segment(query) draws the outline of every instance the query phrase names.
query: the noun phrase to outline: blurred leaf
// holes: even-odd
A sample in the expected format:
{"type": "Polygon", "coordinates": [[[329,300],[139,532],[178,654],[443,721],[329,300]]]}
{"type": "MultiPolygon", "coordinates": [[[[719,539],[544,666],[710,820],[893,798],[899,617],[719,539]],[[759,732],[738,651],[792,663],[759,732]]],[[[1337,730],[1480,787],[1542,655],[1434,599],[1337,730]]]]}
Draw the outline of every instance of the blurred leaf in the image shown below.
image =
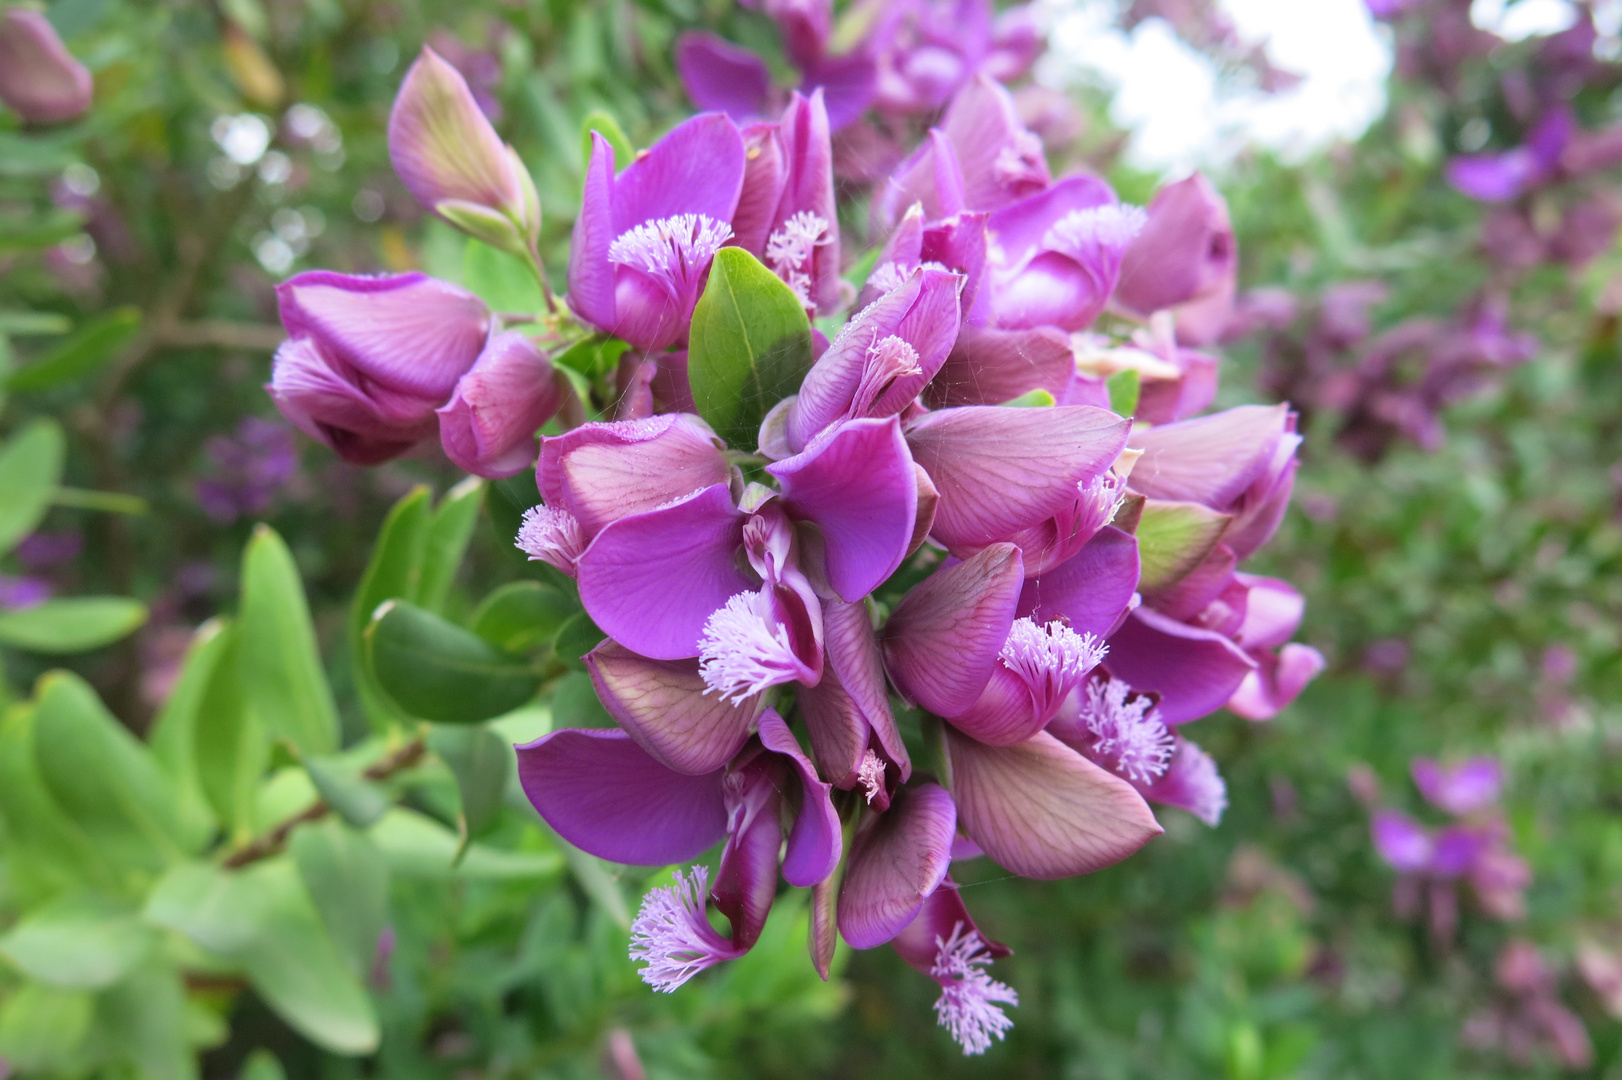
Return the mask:
{"type": "Polygon", "coordinates": [[[185,986],[181,974],[169,965],[153,964],[138,970],[97,997],[89,1049],[92,1055],[102,1059],[134,1064],[142,1080],[194,1080],[198,1073],[186,1027],[187,1005],[185,986]]]}
{"type": "Polygon", "coordinates": [[[30,608],[0,612],[0,644],[49,655],[79,653],[99,648],[126,637],[146,621],[147,611],[144,605],[132,599],[112,597],[72,597],[49,600],[30,608]]]}
{"type": "Polygon", "coordinates": [[[282,75],[266,52],[249,36],[233,24],[227,22],[222,29],[222,46],[226,69],[233,82],[249,102],[258,108],[273,109],[279,106],[285,98],[286,90],[282,75]]]}
{"type": "Polygon", "coordinates": [[[1139,372],[1134,369],[1124,369],[1111,374],[1106,380],[1106,388],[1109,395],[1111,410],[1119,415],[1130,417],[1135,413],[1139,400],[1141,383],[1139,372]]]}
{"type": "Polygon", "coordinates": [[[83,1043],[90,1030],[95,1002],[89,992],[60,989],[29,982],[11,995],[0,1008],[0,1058],[25,1074],[44,1076],[72,1075],[79,1060],[83,1043]]]}
{"type": "Polygon", "coordinates": [[[628,343],[620,339],[601,335],[594,335],[576,342],[551,358],[554,364],[568,370],[564,373],[574,373],[589,382],[606,376],[617,368],[624,354],[630,347],[628,343]]]}
{"type": "Polygon", "coordinates": [[[554,727],[611,728],[618,726],[600,701],[591,677],[585,670],[575,670],[568,673],[554,683],[548,696],[554,727]]]}
{"type": "Polygon", "coordinates": [[[290,552],[279,536],[266,525],[258,525],[244,553],[239,631],[242,640],[237,659],[245,698],[260,717],[269,737],[287,739],[304,754],[326,754],[337,748],[338,714],[322,666],[300,576],[290,552]]]}
{"type": "Polygon", "coordinates": [[[28,913],[0,939],[0,952],[27,976],[41,982],[70,989],[103,989],[116,983],[142,961],[156,943],[156,936],[132,912],[109,900],[89,894],[66,895],[28,913]]]}
{"type": "Polygon", "coordinates": [[[14,372],[7,382],[7,389],[16,392],[45,390],[69,383],[92,373],[104,365],[131,341],[141,327],[141,312],[134,307],[121,307],[100,315],[38,360],[14,372]]]}
{"type": "Polygon", "coordinates": [[[155,755],[175,782],[182,822],[186,827],[189,850],[195,850],[205,841],[215,822],[215,815],[203,789],[198,758],[198,731],[204,723],[214,724],[230,717],[203,711],[211,685],[223,662],[230,667],[233,636],[228,619],[217,617],[204,622],[193,635],[170,693],[146,737],[155,755]]]}
{"type": "Polygon", "coordinates": [[[54,335],[66,333],[72,329],[72,323],[67,317],[54,312],[34,311],[0,310],[0,335],[8,335],[16,337],[54,335]]]}
{"type": "Polygon", "coordinates": [[[178,866],[156,886],[144,913],[153,922],[186,935],[198,945],[240,966],[258,993],[274,1011],[305,1037],[334,1053],[357,1055],[375,1051],[380,1035],[376,1014],[359,979],[349,968],[327,932],[291,858],[282,857],[256,863],[234,873],[201,863],[178,866]]]}
{"type": "Polygon", "coordinates": [[[47,176],[60,174],[65,168],[79,160],[78,139],[72,135],[43,136],[36,134],[27,135],[9,131],[0,133],[0,176],[47,176]]]}
{"type": "Polygon", "coordinates": [[[116,886],[119,880],[87,834],[55,801],[38,768],[34,742],[34,709],[22,707],[11,710],[0,723],[0,818],[6,862],[16,888],[26,901],[31,895],[47,895],[92,885],[116,886]]]}
{"type": "Polygon", "coordinates": [[[78,675],[57,671],[42,677],[35,712],[35,751],[43,781],[59,805],[91,835],[134,865],[153,870],[184,853],[184,845],[173,787],[149,748],[134,737],[105,707],[95,693],[78,675]]]}
{"type": "Polygon", "coordinates": [[[631,926],[631,915],[621,885],[607,870],[603,861],[564,842],[561,847],[575,880],[586,894],[617,926],[627,929],[631,926]]]}
{"type": "Polygon", "coordinates": [[[369,563],[349,608],[348,621],[348,638],[351,663],[362,704],[373,724],[404,720],[404,716],[382,692],[372,671],[364,636],[373,612],[386,600],[415,595],[428,534],[431,509],[429,488],[419,485],[394,504],[381,528],[369,563]]]}
{"type": "Polygon", "coordinates": [[[1036,388],[1001,404],[1007,407],[1032,407],[1036,408],[1051,407],[1057,401],[1051,392],[1041,388],[1036,388]]]}
{"type": "Polygon", "coordinates": [[[419,579],[413,600],[421,607],[437,613],[442,610],[451,585],[463,561],[484,496],[484,481],[471,475],[450,489],[434,512],[427,530],[419,579]]]}
{"type": "Polygon", "coordinates": [[[732,447],[753,448],[758,440],[759,423],[773,404],[797,390],[811,364],[811,333],[805,309],[791,289],[753,256],[736,247],[722,248],[715,257],[706,289],[695,307],[689,345],[689,377],[698,411],[732,447]]]}
{"type": "Polygon", "coordinates": [[[582,658],[600,643],[606,636],[583,610],[567,620],[559,630],[555,642],[555,648],[559,659],[577,669],[584,670],[582,658]]]}
{"type": "Polygon", "coordinates": [[[80,233],[84,225],[84,218],[81,214],[64,210],[54,210],[25,218],[0,217],[0,255],[10,255],[46,249],[80,233]]]}
{"type": "Polygon", "coordinates": [[[261,1048],[249,1054],[239,1075],[239,1080],[287,1080],[286,1074],[279,1060],[269,1051],[261,1048]]]}
{"type": "Polygon", "coordinates": [[[358,770],[337,758],[321,759],[306,757],[302,762],[316,791],[344,821],[359,828],[366,828],[380,818],[392,805],[392,801],[382,789],[362,777],[358,770]]]}
{"type": "Polygon", "coordinates": [[[1148,499],[1144,505],[1136,533],[1141,564],[1139,587],[1144,592],[1173,586],[1199,565],[1219,542],[1231,517],[1196,503],[1148,499]]]}
{"type": "Polygon", "coordinates": [[[457,834],[435,820],[413,810],[396,807],[368,834],[383,853],[390,872],[401,877],[435,879],[452,877],[465,880],[528,882],[555,877],[563,871],[564,857],[557,851],[504,851],[478,843],[471,844],[458,862],[457,854],[461,845],[457,834]]]}
{"type": "Polygon", "coordinates": [[[500,650],[521,653],[543,642],[554,639],[562,625],[580,609],[577,601],[557,590],[531,580],[506,583],[487,596],[472,616],[473,632],[500,650]]]}
{"type": "Polygon", "coordinates": [[[514,755],[511,747],[485,725],[437,726],[429,733],[429,748],[442,759],[455,776],[461,803],[460,825],[464,844],[477,836],[495,819],[501,808],[513,769],[514,755]]]}
{"type": "Polygon", "coordinates": [[[595,109],[587,113],[582,126],[582,161],[589,161],[593,146],[591,134],[594,130],[603,136],[614,150],[615,154],[616,171],[623,170],[636,159],[634,146],[615,118],[602,109],[595,109]]]}
{"type": "Polygon", "coordinates": [[[473,723],[503,714],[531,699],[539,687],[540,679],[525,659],[499,651],[474,634],[416,606],[400,601],[391,601],[382,606],[365,634],[373,668],[384,692],[408,714],[440,723],[473,723]]]}
{"type": "Polygon", "coordinates": [[[476,239],[469,238],[464,252],[463,281],[465,287],[480,297],[493,311],[505,314],[538,314],[544,310],[544,299],[537,278],[525,260],[476,239]]]}
{"type": "Polygon", "coordinates": [[[199,701],[194,736],[194,751],[199,782],[208,801],[235,840],[244,839],[254,824],[254,792],[269,759],[269,739],[257,712],[248,708],[239,674],[242,639],[238,625],[222,619],[218,636],[219,652],[199,701]]]}
{"type": "Polygon", "coordinates": [[[327,931],[351,972],[364,980],[375,961],[378,943],[388,917],[388,878],[385,863],[375,844],[365,835],[331,818],[294,830],[289,847],[300,874],[327,931]]]}
{"type": "Polygon", "coordinates": [[[8,551],[36,528],[50,504],[52,493],[60,481],[63,465],[64,441],[61,429],[52,419],[37,419],[11,437],[0,450],[0,555],[8,551]]]}

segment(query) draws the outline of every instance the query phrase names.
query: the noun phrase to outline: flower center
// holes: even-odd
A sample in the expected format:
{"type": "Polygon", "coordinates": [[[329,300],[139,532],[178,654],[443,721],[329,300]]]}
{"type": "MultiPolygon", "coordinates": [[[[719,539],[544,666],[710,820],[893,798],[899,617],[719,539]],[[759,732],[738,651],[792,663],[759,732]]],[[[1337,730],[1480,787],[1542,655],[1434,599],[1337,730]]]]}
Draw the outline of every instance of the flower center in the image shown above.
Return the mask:
{"type": "Polygon", "coordinates": [[[526,553],[531,561],[543,561],[574,577],[576,573],[575,563],[587,546],[588,541],[578,520],[569,512],[558,507],[539,505],[525,511],[514,545],[526,553]]]}
{"type": "Polygon", "coordinates": [[[993,1038],[1000,1041],[1013,1024],[998,1004],[1018,1005],[1017,991],[993,979],[982,969],[992,961],[978,932],[957,922],[949,939],[936,938],[938,952],[931,974],[941,986],[941,994],[935,1005],[938,1021],[963,1048],[965,1055],[982,1054],[990,1048],[993,1038]]]}
{"type": "Polygon", "coordinates": [[[707,619],[700,642],[700,673],[707,687],[705,694],[714,693],[736,705],[772,686],[797,680],[805,669],[793,648],[788,628],[775,618],[770,594],[763,591],[738,593],[707,619]]]}
{"type": "Polygon", "coordinates": [[[923,374],[917,351],[909,342],[895,334],[877,340],[868,348],[866,363],[853,397],[850,413],[851,418],[860,418],[872,415],[874,406],[899,379],[923,374]]]}
{"type": "Polygon", "coordinates": [[[829,223],[823,218],[809,211],[800,211],[788,218],[768,239],[765,253],[767,265],[791,288],[806,308],[815,306],[809,295],[811,283],[809,263],[814,249],[825,241],[829,223]]]}
{"type": "Polygon", "coordinates": [[[708,922],[704,910],[708,881],[708,868],[695,864],[689,878],[679,870],[674,872],[676,884],[651,890],[644,899],[631,929],[630,959],[646,963],[640,971],[642,979],[656,991],[671,993],[701,971],[742,954],[739,950],[717,932],[708,922]]]}
{"type": "Polygon", "coordinates": [[[1046,171],[1041,140],[1033,132],[1023,131],[1016,134],[1011,142],[998,152],[992,166],[993,176],[1000,185],[1016,193],[1021,193],[1023,189],[1041,186],[1046,178],[1046,171]]]}
{"type": "Polygon", "coordinates": [[[1046,720],[1054,716],[1068,696],[1102,660],[1107,652],[1107,646],[1090,633],[1079,635],[1064,621],[1058,619],[1041,626],[1028,617],[1014,620],[1000,654],[1002,662],[1026,684],[1030,691],[1035,712],[1046,720]]]}
{"type": "Polygon", "coordinates": [[[865,752],[857,773],[857,780],[864,790],[866,801],[870,805],[884,788],[886,764],[870,747],[865,752]]]}
{"type": "Polygon", "coordinates": [[[700,280],[716,253],[733,235],[730,225],[701,214],[680,214],[639,224],[614,240],[609,249],[609,260],[653,278],[675,301],[696,298],[700,280]]]}
{"type": "Polygon", "coordinates": [[[1130,686],[1118,679],[1095,679],[1088,683],[1083,694],[1079,718],[1093,741],[1087,756],[1136,783],[1146,784],[1161,776],[1167,770],[1175,745],[1173,738],[1148,697],[1137,695],[1128,700],[1132,692],[1130,686]]]}

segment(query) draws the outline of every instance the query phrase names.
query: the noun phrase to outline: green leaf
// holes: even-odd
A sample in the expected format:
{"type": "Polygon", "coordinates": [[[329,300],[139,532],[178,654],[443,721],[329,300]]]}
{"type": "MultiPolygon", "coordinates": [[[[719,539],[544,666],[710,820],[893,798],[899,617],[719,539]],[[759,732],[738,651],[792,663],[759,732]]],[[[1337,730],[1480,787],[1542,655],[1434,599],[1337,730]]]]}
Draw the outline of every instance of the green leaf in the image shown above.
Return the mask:
{"type": "Polygon", "coordinates": [[[59,655],[89,651],[122,639],[146,622],[147,611],[144,605],[132,599],[112,597],[73,597],[47,601],[34,607],[0,613],[0,644],[48,655],[59,655]]]}
{"type": "Polygon", "coordinates": [[[623,355],[630,347],[628,343],[620,339],[601,335],[594,335],[574,343],[552,358],[552,363],[580,376],[589,382],[604,377],[617,368],[623,355]]]}
{"type": "Polygon", "coordinates": [[[183,978],[172,965],[155,963],[138,970],[103,993],[97,998],[90,1040],[90,1054],[103,1060],[132,1063],[143,1080],[195,1080],[197,1073],[187,1022],[187,998],[183,978]]]}
{"type": "Polygon", "coordinates": [[[493,311],[512,314],[532,314],[541,312],[544,307],[544,299],[536,276],[525,260],[470,237],[464,250],[463,285],[482,299],[493,311]]]}
{"type": "Polygon", "coordinates": [[[83,1044],[90,1030],[94,1009],[94,999],[88,992],[68,990],[30,983],[13,993],[0,1008],[0,1057],[25,1075],[52,1076],[73,1075],[79,1063],[83,1044]]]}
{"type": "Polygon", "coordinates": [[[141,311],[132,307],[121,307],[99,316],[49,351],[46,355],[13,373],[7,383],[7,389],[16,392],[45,390],[78,380],[101,368],[131,341],[141,327],[141,311]]]}
{"type": "Polygon", "coordinates": [[[479,478],[470,476],[450,489],[433,514],[427,530],[421,567],[415,594],[408,598],[427,610],[438,612],[442,609],[454,578],[463,561],[484,496],[484,482],[479,478]]]}
{"type": "Polygon", "coordinates": [[[107,849],[116,850],[121,860],[146,869],[154,869],[185,852],[174,788],[149,748],[134,737],[105,707],[91,688],[75,674],[57,671],[42,677],[35,713],[35,753],[43,780],[59,806],[107,849]]]}
{"type": "Polygon", "coordinates": [[[151,952],[157,937],[134,913],[107,899],[88,894],[66,895],[30,912],[0,939],[0,952],[24,974],[37,981],[69,989],[103,989],[117,983],[151,952]]]}
{"type": "Polygon", "coordinates": [[[495,819],[501,808],[514,765],[514,755],[511,747],[486,726],[437,726],[429,733],[429,748],[442,759],[455,776],[461,803],[459,823],[463,843],[477,836],[495,819]]]}
{"type": "Polygon", "coordinates": [[[1049,407],[1054,405],[1056,400],[1051,392],[1041,388],[1037,388],[1003,403],[1007,407],[1049,407]]]}
{"type": "Polygon", "coordinates": [[[583,657],[599,644],[606,636],[583,610],[567,620],[559,630],[554,643],[558,658],[564,662],[584,671],[583,657]]]}
{"type": "Polygon", "coordinates": [[[0,136],[0,176],[42,176],[57,175],[80,159],[77,143],[82,139],[82,131],[76,139],[75,132],[46,135],[3,132],[0,136]]]}
{"type": "Polygon", "coordinates": [[[287,1080],[286,1074],[280,1062],[270,1051],[261,1048],[253,1051],[248,1056],[239,1075],[239,1080],[287,1080]]]}
{"type": "Polygon", "coordinates": [[[1196,503],[1149,499],[1145,502],[1136,532],[1141,567],[1139,589],[1146,594],[1176,584],[1201,564],[1220,541],[1231,517],[1196,503]]]}
{"type": "Polygon", "coordinates": [[[695,309],[689,346],[689,377],[697,410],[731,446],[752,448],[757,442],[759,425],[766,412],[781,399],[797,390],[812,362],[810,325],[804,307],[790,288],[755,258],[738,247],[721,248],[713,262],[708,284],[695,309]]]}
{"type": "Polygon", "coordinates": [[[355,767],[338,758],[319,759],[306,757],[302,762],[316,791],[344,821],[360,828],[366,828],[376,822],[392,805],[392,800],[377,785],[366,780],[355,767]]]}
{"type": "Polygon", "coordinates": [[[394,505],[382,526],[369,563],[349,609],[348,634],[350,657],[360,699],[367,714],[374,724],[386,724],[406,719],[379,688],[368,658],[364,634],[375,609],[386,600],[414,596],[420,574],[431,512],[430,491],[426,486],[417,486],[394,505]]]}
{"type": "Polygon", "coordinates": [[[63,466],[64,442],[62,430],[54,420],[37,419],[10,438],[0,450],[0,554],[7,552],[36,528],[49,506],[54,491],[60,481],[63,466]]]}
{"type": "Polygon", "coordinates": [[[531,699],[541,680],[525,659],[498,650],[474,634],[412,604],[392,600],[381,606],[366,634],[372,667],[384,692],[409,715],[444,723],[472,723],[498,716],[531,699]]]}
{"type": "Polygon", "coordinates": [[[202,785],[197,749],[199,725],[220,722],[220,716],[203,711],[212,680],[229,654],[233,637],[227,620],[217,617],[205,621],[194,633],[173,688],[146,737],[158,761],[164,766],[176,785],[177,801],[188,838],[188,850],[195,851],[207,840],[216,820],[202,785]]]}
{"type": "Polygon", "coordinates": [[[584,669],[570,672],[559,679],[550,689],[548,700],[551,710],[554,728],[565,727],[588,728],[613,728],[617,724],[601,703],[590,675],[584,669]]]}
{"type": "Polygon", "coordinates": [[[470,845],[458,863],[457,856],[461,847],[457,834],[435,820],[413,810],[396,807],[369,834],[382,852],[391,873],[404,878],[531,882],[557,877],[564,869],[564,856],[556,850],[515,852],[501,850],[476,843],[470,845]]]}
{"type": "Polygon", "coordinates": [[[238,625],[221,619],[214,670],[203,689],[194,734],[194,749],[198,778],[205,797],[234,839],[243,840],[254,826],[254,797],[257,785],[269,761],[270,743],[259,715],[248,707],[240,677],[241,636],[238,625]]]}
{"type": "Polygon", "coordinates": [[[597,131],[611,145],[615,153],[616,170],[623,170],[636,158],[633,144],[613,116],[597,108],[586,115],[582,128],[582,139],[583,161],[589,162],[593,147],[592,132],[597,131]]]}
{"type": "Polygon", "coordinates": [[[374,843],[365,835],[337,821],[330,819],[294,830],[289,847],[303,881],[334,945],[354,976],[364,979],[375,961],[378,942],[388,918],[388,874],[383,858],[374,843]]]}
{"type": "Polygon", "coordinates": [[[1141,384],[1139,371],[1128,368],[1113,373],[1106,380],[1106,388],[1109,394],[1111,410],[1119,415],[1129,417],[1135,413],[1139,400],[1141,384]]]}
{"type": "Polygon", "coordinates": [[[361,1055],[375,1051],[380,1035],[376,1014],[363,986],[331,939],[293,861],[284,857],[259,862],[235,873],[202,863],[178,866],[156,886],[143,913],[150,921],[183,934],[198,945],[241,967],[256,991],[291,1027],[324,1048],[339,1054],[361,1055]]]}
{"type": "Polygon", "coordinates": [[[518,581],[503,585],[487,596],[474,613],[472,623],[473,632],[497,648],[512,653],[523,652],[543,642],[553,640],[565,622],[580,611],[578,601],[560,591],[534,581],[518,581]]]}
{"type": "Polygon", "coordinates": [[[583,891],[616,925],[628,929],[631,924],[631,915],[620,883],[608,871],[603,861],[568,844],[563,844],[563,852],[571,873],[583,891]]]}
{"type": "Polygon", "coordinates": [[[0,310],[0,335],[7,335],[15,337],[56,335],[66,333],[72,328],[72,322],[65,316],[52,312],[0,310]]]}
{"type": "Polygon", "coordinates": [[[122,881],[83,828],[62,810],[47,787],[36,761],[33,708],[14,708],[0,723],[0,824],[6,863],[21,899],[50,895],[92,884],[116,889],[122,881]]]}
{"type": "Polygon", "coordinates": [[[293,558],[282,539],[266,525],[258,525],[244,553],[238,663],[245,699],[260,717],[270,738],[286,738],[304,754],[325,754],[337,749],[338,715],[322,666],[302,584],[293,558]]]}
{"type": "Polygon", "coordinates": [[[81,232],[85,223],[84,216],[75,212],[58,210],[24,217],[0,217],[0,256],[49,248],[81,232]]]}

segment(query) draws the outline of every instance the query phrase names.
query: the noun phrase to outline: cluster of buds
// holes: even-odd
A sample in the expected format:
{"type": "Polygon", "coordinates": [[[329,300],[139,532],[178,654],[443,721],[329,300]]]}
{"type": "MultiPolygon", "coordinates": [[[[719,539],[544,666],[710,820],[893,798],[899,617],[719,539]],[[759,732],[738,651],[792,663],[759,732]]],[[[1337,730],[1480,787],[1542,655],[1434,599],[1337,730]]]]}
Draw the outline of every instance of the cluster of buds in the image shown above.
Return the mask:
{"type": "MultiPolygon", "coordinates": [[[[1147,210],[1124,205],[1098,176],[1050,177],[1039,139],[1019,124],[1006,89],[983,74],[968,81],[874,199],[874,225],[888,234],[864,281],[844,283],[825,92],[793,93],[779,118],[742,127],[719,111],[686,120],[622,167],[608,138],[595,137],[568,264],[567,312],[550,319],[626,343],[618,368],[578,391],[536,453],[534,432],[560,402],[536,346],[463,291],[417,274],[379,280],[306,273],[281,288],[288,333],[270,390],[290,419],[352,460],[379,461],[438,431],[451,459],[490,476],[534,466],[541,502],[525,515],[516,545],[576,583],[582,608],[605,638],[582,659],[615,728],[562,728],[518,749],[520,780],[537,811],[566,841],[613,863],[682,865],[723,844],[716,872],[701,863],[648,894],[633,927],[631,952],[652,987],[667,992],[756,944],[782,880],[812,892],[811,959],[826,978],[838,936],[858,950],[887,944],[942,988],[936,1014],[969,1054],[1003,1038],[1017,994],[986,971],[1008,949],[982,935],[951,878],[952,860],[987,856],[1014,874],[1043,880],[1090,872],[1129,856],[1161,831],[1150,803],[1181,807],[1215,825],[1227,802],[1218,767],[1182,730],[1222,706],[1254,721],[1274,716],[1323,665],[1316,651],[1292,642],[1303,600],[1288,584],[1237,569],[1276,529],[1290,496],[1299,441],[1288,406],[1248,406],[1197,418],[1215,393],[1215,358],[1185,348],[1211,307],[1232,304],[1234,245],[1220,197],[1199,177],[1166,188],[1147,210]],[[741,429],[723,423],[697,366],[709,346],[696,312],[720,265],[750,265],[802,325],[808,364],[741,429]],[[729,920],[723,935],[706,916],[711,904],[729,920]]],[[[453,128],[394,126],[394,157],[436,177],[453,128]]],[[[413,116],[424,79],[450,79],[429,53],[407,79],[395,117],[413,116]]],[[[467,101],[456,114],[474,148],[500,145],[467,101]]],[[[746,324],[761,293],[730,289],[715,303],[746,324]]],[[[463,156],[502,176],[510,155],[463,156]]]]}

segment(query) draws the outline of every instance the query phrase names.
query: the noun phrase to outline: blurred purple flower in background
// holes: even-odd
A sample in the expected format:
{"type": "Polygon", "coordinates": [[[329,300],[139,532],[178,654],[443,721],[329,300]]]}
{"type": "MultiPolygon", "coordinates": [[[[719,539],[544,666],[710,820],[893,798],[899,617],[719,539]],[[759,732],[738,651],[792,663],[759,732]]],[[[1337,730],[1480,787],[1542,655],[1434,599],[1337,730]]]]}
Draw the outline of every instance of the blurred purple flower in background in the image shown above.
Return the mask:
{"type": "Polygon", "coordinates": [[[278,496],[290,485],[298,472],[298,457],[292,429],[285,425],[249,416],[241,422],[233,436],[213,435],[203,447],[207,463],[195,489],[198,502],[208,516],[220,525],[228,525],[240,518],[260,517],[268,512],[278,496]]]}

